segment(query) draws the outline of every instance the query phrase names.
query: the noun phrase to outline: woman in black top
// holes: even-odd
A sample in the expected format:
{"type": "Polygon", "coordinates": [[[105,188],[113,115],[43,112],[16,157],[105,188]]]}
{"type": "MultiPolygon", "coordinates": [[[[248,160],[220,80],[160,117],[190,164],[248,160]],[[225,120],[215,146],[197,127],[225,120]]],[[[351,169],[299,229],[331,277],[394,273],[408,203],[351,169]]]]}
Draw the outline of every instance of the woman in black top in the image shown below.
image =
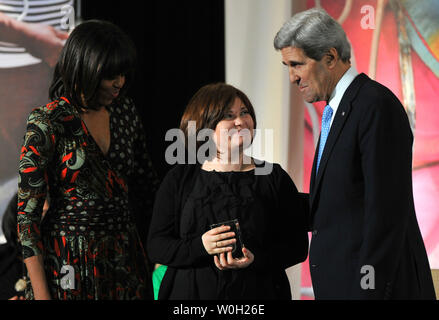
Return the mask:
{"type": "MultiPolygon", "coordinates": [[[[193,165],[179,164],[168,173],[158,191],[154,207],[148,242],[148,252],[152,262],[167,265],[168,269],[161,284],[159,299],[291,299],[289,283],[285,269],[305,260],[307,255],[308,243],[306,224],[307,211],[306,200],[302,198],[290,177],[279,165],[258,161],[245,155],[243,150],[252,140],[256,123],[254,110],[246,95],[232,86],[220,83],[206,86],[200,89],[190,101],[183,116],[180,128],[184,131],[187,144],[205,129],[211,129],[208,141],[213,141],[216,148],[205,160],[193,165]],[[238,219],[240,232],[227,226],[221,226],[221,222],[238,219]],[[242,257],[235,258],[239,252],[235,249],[242,243],[242,257]],[[219,223],[220,227],[210,229],[212,225],[219,223]]],[[[196,150],[199,156],[204,145],[197,141],[196,150]]]]}

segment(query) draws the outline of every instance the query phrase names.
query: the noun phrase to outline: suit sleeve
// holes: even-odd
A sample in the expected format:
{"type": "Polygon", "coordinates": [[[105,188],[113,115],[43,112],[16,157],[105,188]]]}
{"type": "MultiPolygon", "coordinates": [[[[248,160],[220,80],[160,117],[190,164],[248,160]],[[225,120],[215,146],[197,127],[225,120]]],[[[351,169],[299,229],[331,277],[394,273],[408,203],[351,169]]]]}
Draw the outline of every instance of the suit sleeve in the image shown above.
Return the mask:
{"type": "Polygon", "coordinates": [[[381,100],[370,106],[366,109],[359,127],[359,144],[364,181],[364,205],[363,240],[360,250],[356,274],[357,276],[354,297],[361,299],[384,299],[391,290],[393,277],[395,273],[401,253],[409,216],[413,210],[412,187],[411,177],[412,173],[412,146],[413,138],[406,114],[401,104],[393,95],[381,95],[381,100]]]}
{"type": "Polygon", "coordinates": [[[152,219],[147,243],[148,254],[152,262],[178,268],[193,266],[206,259],[211,258],[205,249],[202,243],[201,235],[190,239],[182,239],[176,227],[176,218],[181,214],[177,199],[179,191],[179,186],[182,176],[182,167],[176,167],[167,174],[158,190],[154,206],[152,219]]]}

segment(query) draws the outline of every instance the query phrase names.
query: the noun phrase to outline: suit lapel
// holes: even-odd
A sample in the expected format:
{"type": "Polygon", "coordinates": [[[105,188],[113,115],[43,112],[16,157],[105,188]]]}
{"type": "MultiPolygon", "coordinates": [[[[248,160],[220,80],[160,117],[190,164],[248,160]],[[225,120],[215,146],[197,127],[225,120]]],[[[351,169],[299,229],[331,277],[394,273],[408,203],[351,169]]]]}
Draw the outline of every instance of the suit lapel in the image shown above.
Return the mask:
{"type": "MultiPolygon", "coordinates": [[[[324,149],[317,174],[316,173],[317,152],[315,152],[310,185],[310,208],[312,209],[319,185],[324,174],[327,163],[330,157],[331,153],[347,119],[351,110],[351,102],[356,95],[359,89],[363,84],[363,83],[369,79],[366,75],[362,73],[356,77],[347,89],[341,101],[334,118],[324,149]]],[[[320,137],[317,146],[317,150],[320,143],[320,137]]]]}

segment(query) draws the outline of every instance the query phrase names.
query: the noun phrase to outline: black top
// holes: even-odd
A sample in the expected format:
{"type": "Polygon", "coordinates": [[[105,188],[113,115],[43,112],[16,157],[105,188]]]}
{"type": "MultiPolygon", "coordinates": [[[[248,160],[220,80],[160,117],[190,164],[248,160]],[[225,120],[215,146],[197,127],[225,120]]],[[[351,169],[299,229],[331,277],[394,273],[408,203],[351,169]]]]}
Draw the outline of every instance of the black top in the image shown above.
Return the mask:
{"type": "Polygon", "coordinates": [[[278,164],[274,164],[272,172],[266,175],[255,175],[255,170],[243,172],[227,172],[205,171],[198,165],[178,165],[167,174],[157,194],[149,236],[148,251],[152,262],[168,265],[168,269],[160,289],[159,299],[291,299],[289,283],[284,269],[307,259],[308,241],[306,224],[307,206],[290,177],[278,164]],[[201,236],[210,229],[209,225],[236,218],[239,220],[243,244],[255,255],[254,262],[245,269],[221,271],[215,266],[213,257],[208,254],[202,243],[201,236]]]}
{"type": "Polygon", "coordinates": [[[23,277],[23,262],[18,258],[21,254],[21,249],[20,251],[11,245],[7,243],[0,245],[0,300],[6,300],[21,294],[15,290],[15,285],[18,280],[23,277]]]}

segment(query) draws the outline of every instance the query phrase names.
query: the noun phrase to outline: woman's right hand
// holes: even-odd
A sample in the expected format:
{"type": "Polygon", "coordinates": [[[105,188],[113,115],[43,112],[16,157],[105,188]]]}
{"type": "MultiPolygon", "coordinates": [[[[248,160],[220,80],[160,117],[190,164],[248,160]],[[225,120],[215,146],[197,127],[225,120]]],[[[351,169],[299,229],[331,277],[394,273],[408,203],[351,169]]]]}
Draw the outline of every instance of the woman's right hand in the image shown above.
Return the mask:
{"type": "Polygon", "coordinates": [[[214,262],[216,266],[219,270],[238,269],[246,268],[251,264],[252,264],[254,260],[254,256],[252,252],[246,248],[242,248],[243,256],[242,258],[233,258],[232,253],[230,252],[226,254],[220,254],[219,257],[215,256],[214,258],[214,262]]]}
{"type": "Polygon", "coordinates": [[[233,248],[232,246],[228,246],[236,242],[236,238],[232,238],[236,234],[233,232],[227,232],[230,228],[230,226],[221,226],[208,231],[202,235],[202,242],[205,249],[209,255],[214,255],[227,252],[232,250],[233,248]]]}

